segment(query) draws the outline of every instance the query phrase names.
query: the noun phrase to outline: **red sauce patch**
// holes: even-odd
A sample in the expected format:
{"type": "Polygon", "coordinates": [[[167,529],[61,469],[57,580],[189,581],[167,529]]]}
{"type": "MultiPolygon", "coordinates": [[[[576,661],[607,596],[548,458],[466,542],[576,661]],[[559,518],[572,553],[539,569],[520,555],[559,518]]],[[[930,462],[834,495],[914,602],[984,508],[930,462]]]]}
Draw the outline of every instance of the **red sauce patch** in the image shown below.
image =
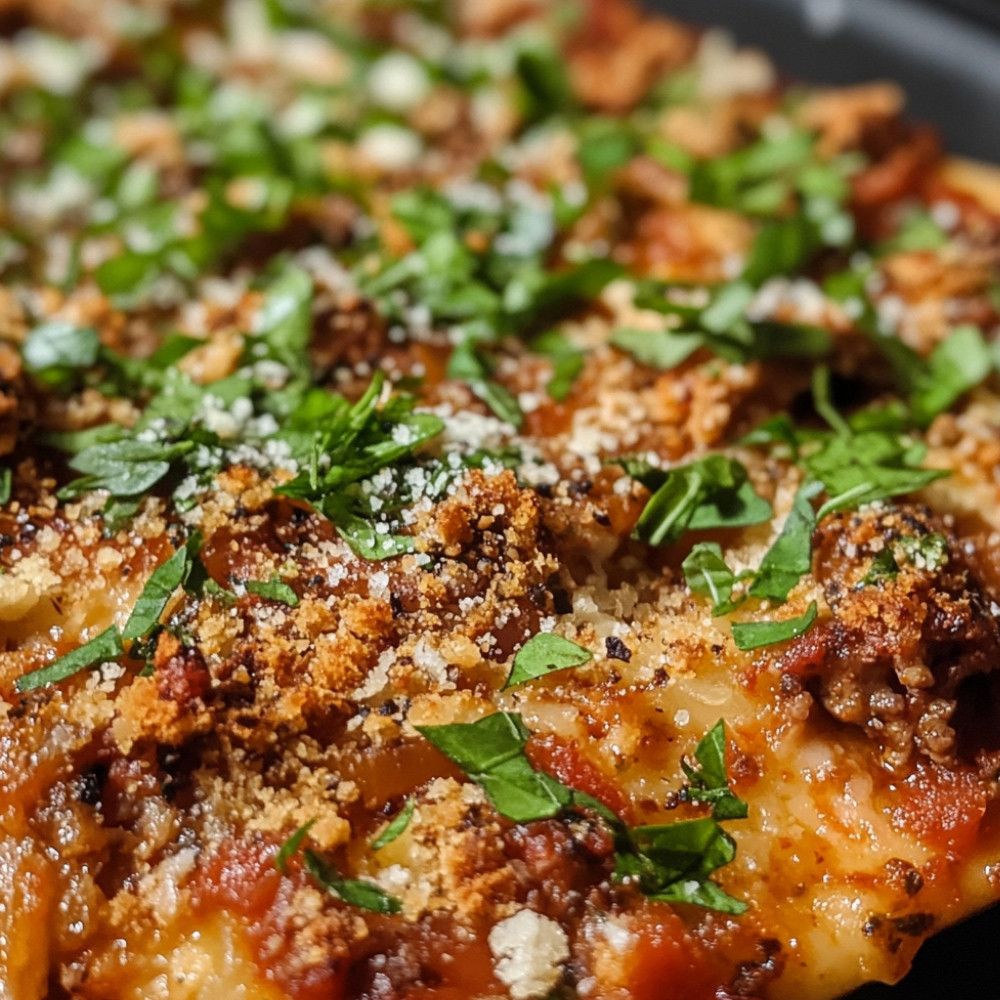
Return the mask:
{"type": "Polygon", "coordinates": [[[309,881],[298,862],[291,863],[287,876],[280,874],[273,864],[279,845],[261,840],[250,843],[229,841],[201,867],[193,887],[194,906],[209,912],[223,910],[242,919],[246,944],[264,978],[276,984],[293,1000],[344,1000],[349,961],[346,942],[326,939],[323,957],[317,962],[313,953],[306,958],[296,947],[293,902],[294,894],[309,881]]]}
{"type": "Polygon", "coordinates": [[[201,654],[197,648],[184,646],[173,636],[165,632],[160,635],[156,649],[154,674],[160,699],[176,702],[183,710],[193,700],[204,698],[211,686],[211,676],[201,654]]]}
{"type": "Polygon", "coordinates": [[[724,981],[701,945],[692,937],[683,921],[667,904],[647,903],[637,913],[642,922],[636,930],[637,938],[628,957],[628,989],[631,1000],[710,1000],[724,981]]]}
{"type": "Polygon", "coordinates": [[[404,997],[408,1000],[457,1000],[502,994],[503,988],[493,975],[493,959],[488,943],[488,927],[459,928],[450,915],[439,913],[417,923],[406,923],[397,918],[374,918],[369,921],[370,936],[363,944],[364,956],[355,961],[347,985],[347,994],[351,997],[404,997]]]}
{"type": "Polygon", "coordinates": [[[886,238],[890,233],[889,220],[894,203],[909,195],[914,195],[927,180],[940,161],[941,151],[939,140],[931,129],[921,126],[911,126],[894,134],[889,130],[884,130],[884,135],[875,138],[874,145],[889,147],[866,150],[873,156],[873,162],[851,179],[852,194],[851,203],[861,233],[868,239],[886,238]]]}
{"type": "Polygon", "coordinates": [[[526,754],[531,765],[558,778],[563,784],[593,797],[626,821],[629,817],[630,803],[624,794],[594,763],[585,757],[577,746],[554,735],[532,736],[526,747],[526,754]]]}
{"type": "Polygon", "coordinates": [[[914,773],[896,787],[898,801],[891,813],[892,823],[898,829],[915,834],[924,844],[959,854],[973,845],[987,805],[985,794],[974,774],[966,770],[954,771],[932,763],[919,762],[914,773]]]}
{"type": "Polygon", "coordinates": [[[570,832],[562,821],[548,820],[512,827],[505,835],[505,853],[526,875],[526,883],[532,886],[532,905],[545,915],[562,922],[575,920],[581,900],[610,875],[610,858],[614,849],[613,839],[603,824],[595,824],[588,830],[570,832]]]}
{"type": "Polygon", "coordinates": [[[819,672],[827,656],[830,637],[829,631],[821,626],[812,630],[789,644],[777,664],[780,671],[801,677],[819,672]]]}

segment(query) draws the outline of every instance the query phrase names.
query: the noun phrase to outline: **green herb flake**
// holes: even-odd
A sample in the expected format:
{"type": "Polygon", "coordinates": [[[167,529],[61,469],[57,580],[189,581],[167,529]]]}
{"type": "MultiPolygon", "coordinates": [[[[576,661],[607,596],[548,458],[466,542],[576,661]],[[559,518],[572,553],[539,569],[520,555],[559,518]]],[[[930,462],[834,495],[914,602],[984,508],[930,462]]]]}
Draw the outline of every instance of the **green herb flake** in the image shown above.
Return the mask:
{"type": "Polygon", "coordinates": [[[402,910],[402,904],[399,899],[387,893],[374,883],[362,880],[345,878],[339,874],[333,866],[318,854],[306,848],[303,852],[303,862],[308,872],[319,886],[334,895],[347,904],[383,915],[390,915],[398,913],[402,910]]]}
{"type": "Polygon", "coordinates": [[[376,851],[380,850],[395,840],[406,830],[410,823],[416,807],[416,800],[412,797],[407,800],[402,809],[386,827],[379,836],[372,841],[371,848],[376,851]]]}
{"type": "Polygon", "coordinates": [[[908,565],[920,571],[936,572],[946,564],[949,558],[947,537],[939,533],[933,533],[921,536],[908,536],[888,542],[882,550],[874,557],[868,572],[862,580],[862,586],[867,586],[895,579],[904,565],[908,565]]]}
{"type": "Polygon", "coordinates": [[[639,142],[634,132],[634,127],[626,120],[591,116],[580,125],[578,158],[589,186],[594,186],[605,179],[606,175],[627,163],[639,149],[639,142]]]}
{"type": "Polygon", "coordinates": [[[416,728],[482,788],[499,813],[519,824],[552,817],[567,809],[584,809],[596,813],[611,829],[615,842],[616,880],[636,882],[645,895],[657,900],[686,902],[734,914],[745,912],[746,904],[730,896],[708,877],[735,856],[735,844],[715,817],[740,815],[742,803],[729,791],[724,762],[724,730],[718,725],[695,750],[698,768],[688,771],[689,787],[694,787],[713,808],[713,817],[663,826],[630,828],[618,816],[591,796],[572,790],[548,774],[532,768],[524,751],[530,735],[519,714],[495,713],[475,723],[416,728]]]}
{"type": "Polygon", "coordinates": [[[585,356],[581,351],[573,354],[568,354],[554,360],[552,374],[546,385],[546,392],[552,400],[558,403],[564,402],[569,396],[577,379],[585,367],[585,356]]]}
{"type": "Polygon", "coordinates": [[[104,261],[94,270],[94,277],[101,291],[108,296],[138,296],[159,272],[158,255],[154,253],[140,253],[125,251],[117,256],[104,261]]]}
{"type": "Polygon", "coordinates": [[[101,350],[97,331],[90,327],[82,328],[63,320],[52,320],[34,327],[29,333],[21,349],[23,362],[27,370],[41,381],[54,387],[65,387],[75,370],[86,368],[95,364],[101,350]]]}
{"type": "Polygon", "coordinates": [[[764,556],[749,591],[751,597],[784,602],[802,577],[810,572],[812,560],[811,538],[816,525],[816,516],[812,506],[812,500],[822,489],[822,485],[814,480],[803,485],[797,493],[780,534],[764,556]]]}
{"type": "Polygon", "coordinates": [[[682,564],[685,579],[691,592],[699,596],[711,598],[713,605],[712,616],[726,614],[735,609],[740,602],[732,603],[731,596],[736,583],[753,573],[735,575],[725,561],[720,545],[714,542],[700,542],[695,545],[682,564]]]}
{"type": "Polygon", "coordinates": [[[201,592],[211,597],[225,605],[231,605],[236,603],[239,598],[235,594],[218,584],[214,579],[207,575],[207,570],[200,575],[204,578],[201,587],[201,592]]]}
{"type": "Polygon", "coordinates": [[[250,362],[266,359],[276,362],[284,367],[293,381],[306,386],[311,379],[308,348],[312,329],[313,280],[305,270],[286,262],[266,287],[265,299],[256,317],[254,337],[249,340],[246,350],[246,360],[250,362]]]}
{"type": "Polygon", "coordinates": [[[816,601],[812,601],[805,613],[798,617],[780,621],[766,621],[732,624],[732,633],[735,644],[740,650],[747,651],[789,640],[805,634],[816,620],[818,609],[816,601]]]}
{"type": "Polygon", "coordinates": [[[44,667],[21,676],[16,682],[16,689],[22,693],[60,682],[85,669],[104,662],[118,660],[124,653],[122,638],[116,626],[113,625],[76,649],[66,654],[44,667]]]}
{"type": "Polygon", "coordinates": [[[11,469],[5,465],[0,468],[0,505],[6,505],[11,500],[12,490],[13,474],[11,469]]]}
{"type": "Polygon", "coordinates": [[[299,606],[300,600],[293,588],[286,583],[278,575],[274,575],[266,581],[250,580],[245,581],[246,591],[251,594],[282,603],[293,608],[299,606]]]}
{"type": "Polygon", "coordinates": [[[524,47],[517,55],[516,70],[523,91],[521,95],[522,112],[526,122],[536,122],[553,115],[567,112],[576,106],[576,101],[561,54],[557,49],[538,40],[524,47]]]}
{"type": "Polygon", "coordinates": [[[748,805],[731,791],[725,760],[726,738],[724,720],[720,719],[698,744],[695,751],[696,768],[686,761],[682,761],[682,767],[689,782],[687,795],[691,800],[711,804],[713,817],[718,820],[747,818],[748,805]]]}
{"type": "Polygon", "coordinates": [[[71,498],[92,490],[106,490],[114,497],[134,497],[145,493],[169,473],[172,461],[195,448],[194,441],[182,441],[169,445],[132,439],[124,439],[93,445],[80,452],[69,463],[72,468],[86,474],[83,478],[73,481],[58,494],[62,498],[71,498]]]}
{"type": "Polygon", "coordinates": [[[772,515],[771,506],[752,489],[745,467],[737,461],[721,455],[710,455],[693,463],[663,472],[656,470],[641,479],[647,487],[655,489],[638,520],[634,536],[652,545],[670,545],[676,542],[686,530],[749,526],[767,521],[772,515]]]}
{"type": "Polygon", "coordinates": [[[104,536],[109,538],[113,537],[131,521],[140,509],[143,501],[141,497],[120,499],[110,498],[100,513],[104,526],[104,536]]]}
{"type": "Polygon", "coordinates": [[[155,627],[172,596],[187,580],[201,545],[201,534],[195,533],[150,575],[122,631],[122,639],[127,640],[137,640],[147,635],[155,627]]]}
{"type": "Polygon", "coordinates": [[[756,287],[764,283],[767,279],[779,275],[796,273],[822,243],[817,228],[805,215],[798,215],[788,219],[770,220],[764,223],[758,233],[742,276],[743,280],[756,287]]]}
{"type": "Polygon", "coordinates": [[[469,338],[459,343],[453,351],[447,369],[448,377],[465,381],[475,396],[482,400],[498,418],[516,428],[522,425],[524,417],[516,398],[501,384],[488,378],[491,366],[482,353],[469,338]]]}
{"type": "Polygon", "coordinates": [[[887,580],[894,580],[898,575],[900,567],[897,562],[891,546],[887,546],[875,556],[865,576],[860,583],[862,587],[875,585],[887,580]]]}
{"type": "Polygon", "coordinates": [[[508,389],[496,381],[488,379],[477,379],[469,383],[474,395],[483,401],[497,418],[517,429],[523,425],[524,415],[516,398],[508,389]]]}
{"type": "Polygon", "coordinates": [[[941,249],[948,241],[948,234],[926,211],[913,211],[905,218],[893,237],[875,248],[876,255],[883,256],[890,254],[941,249]]]}
{"type": "Polygon", "coordinates": [[[630,849],[616,853],[615,879],[637,883],[646,896],[655,901],[688,903],[735,915],[743,914],[748,908],[746,903],[731,896],[709,877],[714,871],[734,860],[736,852],[736,844],[714,817],[634,828],[630,832],[630,849]]]}
{"type": "Polygon", "coordinates": [[[831,396],[830,371],[826,365],[819,365],[814,369],[812,379],[812,390],[815,408],[818,414],[827,422],[834,432],[842,436],[849,436],[852,432],[848,422],[842,417],[833,404],[831,396]]]}
{"type": "Polygon", "coordinates": [[[964,394],[985,380],[995,367],[993,354],[981,331],[973,325],[963,325],[955,329],[944,339],[937,344],[916,377],[909,399],[917,425],[926,427],[935,417],[949,408],[964,394]]]}
{"type": "Polygon", "coordinates": [[[323,503],[320,508],[334,523],[338,533],[350,547],[355,554],[369,561],[378,561],[403,555],[415,551],[415,539],[411,536],[378,530],[380,524],[367,521],[342,510],[342,502],[337,498],[323,503]]]}
{"type": "Polygon", "coordinates": [[[498,812],[513,821],[522,823],[556,816],[572,799],[571,791],[550,775],[534,769],[526,757],[525,748],[530,735],[519,714],[499,712],[472,723],[417,727],[418,731],[451,760],[473,781],[481,786],[498,812]]]}
{"type": "Polygon", "coordinates": [[[917,491],[934,481],[948,475],[948,471],[924,468],[920,464],[925,452],[923,445],[910,442],[894,431],[873,430],[854,432],[849,436],[832,436],[814,453],[803,460],[806,469],[823,483],[829,497],[817,513],[817,520],[837,511],[856,508],[863,504],[917,491]]]}
{"type": "Polygon", "coordinates": [[[294,855],[298,852],[313,826],[317,823],[318,818],[313,818],[301,826],[287,839],[279,850],[274,860],[275,867],[279,873],[286,875],[288,863],[294,855]]]}
{"type": "Polygon", "coordinates": [[[947,537],[939,533],[933,533],[923,536],[908,536],[899,540],[898,547],[902,555],[903,560],[917,569],[935,572],[947,564],[949,558],[947,537]]]}
{"type": "Polygon", "coordinates": [[[549,633],[539,633],[528,640],[515,655],[512,669],[503,689],[507,689],[555,672],[581,666],[591,661],[593,656],[590,651],[565,638],[549,633]]]}
{"type": "Polygon", "coordinates": [[[546,385],[546,391],[551,399],[556,402],[564,402],[569,396],[578,377],[584,369],[586,360],[585,352],[576,348],[561,334],[556,331],[551,331],[538,336],[530,345],[534,352],[548,358],[552,363],[552,373],[546,385]]]}
{"type": "Polygon", "coordinates": [[[43,372],[47,369],[69,367],[84,367],[95,363],[100,345],[96,329],[90,327],[82,328],[63,320],[52,320],[35,327],[29,333],[22,347],[22,356],[27,368],[34,373],[43,372]]]}
{"type": "Polygon", "coordinates": [[[704,347],[722,359],[734,363],[777,357],[823,358],[832,351],[832,340],[828,331],[819,327],[768,320],[748,320],[746,311],[755,294],[754,285],[745,279],[702,290],[707,294],[706,304],[697,306],[678,302],[671,294],[671,286],[653,281],[639,282],[635,297],[636,306],[673,317],[675,326],[667,330],[651,331],[623,328],[614,332],[611,339],[613,345],[629,352],[641,362],[659,370],[669,370],[684,362],[700,347],[704,347]]]}
{"type": "Polygon", "coordinates": [[[654,369],[664,371],[674,369],[685,361],[707,342],[703,333],[667,330],[650,331],[630,328],[617,328],[609,340],[613,346],[632,355],[637,361],[654,369]]]}
{"type": "Polygon", "coordinates": [[[836,410],[830,397],[829,372],[821,366],[814,374],[813,389],[816,408],[831,426],[831,431],[799,431],[786,416],[774,417],[739,443],[776,448],[781,453],[787,453],[811,478],[820,481],[828,496],[816,515],[817,522],[832,513],[919,490],[934,481],[948,475],[948,471],[923,467],[926,445],[907,434],[911,424],[906,406],[901,403],[860,411],[846,420],[836,410]]]}
{"type": "Polygon", "coordinates": [[[414,399],[399,394],[379,405],[386,377],[378,371],[363,396],[351,405],[345,398],[316,389],[305,393],[277,436],[287,444],[302,470],[294,479],[275,490],[279,494],[307,501],[329,519],[356,553],[366,559],[383,559],[413,550],[414,540],[407,536],[394,534],[384,506],[376,510],[358,485],[386,467],[399,471],[418,461],[414,452],[444,429],[444,422],[434,414],[413,412],[414,399]]]}

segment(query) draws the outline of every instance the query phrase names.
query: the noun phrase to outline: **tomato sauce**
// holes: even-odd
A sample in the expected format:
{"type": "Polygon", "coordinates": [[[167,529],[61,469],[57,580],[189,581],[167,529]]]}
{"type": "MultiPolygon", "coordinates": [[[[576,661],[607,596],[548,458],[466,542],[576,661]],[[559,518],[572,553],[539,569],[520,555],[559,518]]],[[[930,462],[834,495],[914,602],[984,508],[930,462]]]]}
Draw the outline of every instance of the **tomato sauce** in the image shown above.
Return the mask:
{"type": "Polygon", "coordinates": [[[628,992],[632,1000],[708,1000],[715,997],[717,989],[721,984],[719,973],[707,954],[690,933],[682,919],[667,904],[646,902],[639,911],[640,922],[636,931],[636,939],[626,959],[628,992]]]}
{"type": "Polygon", "coordinates": [[[619,816],[627,820],[630,804],[624,793],[594,763],[584,756],[579,746],[554,735],[533,736],[526,746],[526,754],[533,767],[557,777],[563,784],[593,797],[619,816]]]}
{"type": "Polygon", "coordinates": [[[956,854],[964,853],[973,846],[987,806],[986,795],[976,775],[972,771],[946,769],[935,764],[920,762],[912,775],[896,786],[895,804],[891,814],[892,822],[895,827],[917,836],[922,843],[956,854]]]}
{"type": "Polygon", "coordinates": [[[322,958],[317,962],[311,950],[308,959],[296,946],[292,904],[294,895],[308,883],[308,877],[297,860],[290,862],[287,875],[280,874],[273,863],[279,847],[275,842],[262,839],[250,843],[230,841],[208,859],[197,875],[194,887],[194,908],[208,913],[221,908],[242,919],[246,943],[263,976],[283,989],[291,1000],[343,1000],[348,969],[347,945],[342,942],[326,941],[322,958]]]}

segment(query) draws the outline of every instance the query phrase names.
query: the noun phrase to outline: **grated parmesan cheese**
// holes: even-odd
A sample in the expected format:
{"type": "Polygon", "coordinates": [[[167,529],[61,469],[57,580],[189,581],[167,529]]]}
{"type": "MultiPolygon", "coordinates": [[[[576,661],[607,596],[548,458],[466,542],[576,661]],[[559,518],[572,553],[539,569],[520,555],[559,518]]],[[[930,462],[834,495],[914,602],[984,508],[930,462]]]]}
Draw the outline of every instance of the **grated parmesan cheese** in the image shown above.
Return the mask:
{"type": "Polygon", "coordinates": [[[511,1000],[530,1000],[541,997],[558,984],[561,977],[560,965],[570,957],[567,934],[556,922],[531,910],[524,909],[495,925],[489,935],[488,942],[495,961],[495,971],[498,978],[509,987],[511,1000]]]}

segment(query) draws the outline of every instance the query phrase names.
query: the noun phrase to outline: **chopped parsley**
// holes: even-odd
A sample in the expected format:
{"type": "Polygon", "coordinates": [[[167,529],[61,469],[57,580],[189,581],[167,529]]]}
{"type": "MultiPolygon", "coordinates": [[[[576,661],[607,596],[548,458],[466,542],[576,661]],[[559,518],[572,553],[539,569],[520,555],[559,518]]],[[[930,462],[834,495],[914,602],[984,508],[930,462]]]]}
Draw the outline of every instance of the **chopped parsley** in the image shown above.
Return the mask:
{"type": "Polygon", "coordinates": [[[73,498],[90,491],[105,490],[114,498],[135,497],[145,494],[167,476],[174,462],[192,451],[195,447],[194,441],[179,441],[169,444],[132,438],[98,444],[88,447],[73,457],[69,464],[76,471],[84,473],[84,477],[73,481],[60,491],[61,498],[73,498]]]}
{"type": "Polygon", "coordinates": [[[725,561],[721,548],[717,542],[699,542],[692,549],[681,565],[688,586],[692,593],[712,599],[713,605],[712,615],[717,616],[727,614],[739,606],[742,601],[733,602],[731,598],[735,586],[744,579],[753,577],[753,571],[747,571],[738,575],[733,573],[725,561]]]}
{"type": "Polygon", "coordinates": [[[21,676],[17,680],[15,685],[17,690],[22,693],[30,691],[68,679],[83,670],[103,663],[118,660],[125,652],[121,635],[116,626],[112,625],[84,644],[58,658],[46,666],[21,676]]]}
{"type": "Polygon", "coordinates": [[[797,493],[779,536],[765,554],[748,591],[750,597],[783,602],[802,577],[810,571],[812,559],[811,538],[816,525],[816,518],[811,499],[821,491],[821,483],[807,482],[797,493]]]}
{"type": "Polygon", "coordinates": [[[948,562],[948,540],[938,532],[921,536],[907,536],[887,542],[884,548],[873,559],[868,572],[862,581],[862,586],[877,585],[884,581],[895,579],[904,565],[931,572],[935,572],[948,562]]]}
{"type": "Polygon", "coordinates": [[[157,625],[162,614],[174,593],[186,583],[196,562],[201,543],[201,534],[195,533],[152,573],[142,591],[120,635],[125,640],[136,640],[148,635],[157,625]]]}
{"type": "Polygon", "coordinates": [[[929,425],[934,418],[948,409],[966,393],[984,381],[995,368],[995,354],[978,327],[963,324],[951,331],[947,337],[938,343],[922,364],[913,364],[909,380],[909,401],[916,423],[921,427],[929,425]]]}
{"type": "Polygon", "coordinates": [[[593,654],[588,650],[565,638],[549,633],[539,633],[529,639],[515,655],[512,669],[504,687],[509,688],[552,673],[581,666],[593,660],[593,654]]]}
{"type": "Polygon", "coordinates": [[[746,903],[729,895],[710,876],[718,869],[731,862],[736,857],[736,843],[713,816],[663,825],[642,826],[619,832],[614,876],[616,880],[636,884],[643,894],[654,901],[691,904],[729,914],[740,915],[748,908],[746,903]]]}
{"type": "Polygon", "coordinates": [[[125,653],[125,642],[133,641],[130,655],[137,657],[137,652],[146,655],[146,642],[137,642],[155,637],[160,628],[159,619],[176,590],[185,585],[198,565],[198,554],[201,544],[201,535],[196,532],[150,575],[123,629],[119,631],[116,625],[111,626],[81,646],[57,659],[53,663],[18,678],[16,685],[18,692],[25,692],[64,680],[89,667],[120,659],[125,653]]]}
{"type": "Polygon", "coordinates": [[[707,338],[701,331],[647,330],[623,327],[615,330],[610,340],[612,345],[630,354],[640,363],[661,371],[671,370],[679,366],[700,348],[707,345],[707,338]]]}
{"type": "Polygon", "coordinates": [[[796,638],[806,633],[817,619],[818,609],[816,601],[812,601],[805,612],[800,616],[784,620],[774,621],[763,621],[733,624],[731,629],[734,642],[740,650],[748,651],[796,638]]]}
{"type": "Polygon", "coordinates": [[[747,904],[730,896],[709,876],[736,856],[736,844],[720,825],[720,820],[745,817],[747,807],[730,791],[724,765],[725,730],[721,720],[699,744],[695,753],[697,768],[685,764],[689,798],[711,804],[711,816],[664,825],[630,827],[614,813],[590,796],[571,789],[547,773],[533,768],[524,751],[531,734],[519,715],[503,712],[487,716],[474,723],[417,727],[419,732],[482,787],[499,814],[521,824],[579,810],[596,813],[610,828],[615,842],[615,879],[635,884],[648,898],[669,902],[684,902],[737,915],[746,911],[747,904]]]}
{"type": "Polygon", "coordinates": [[[552,373],[546,385],[546,391],[550,398],[556,402],[564,402],[570,395],[577,379],[585,367],[586,355],[584,351],[574,348],[564,336],[556,331],[549,331],[532,340],[531,347],[533,351],[549,359],[552,363],[552,373]]]}
{"type": "Polygon", "coordinates": [[[286,874],[289,860],[297,854],[309,833],[319,819],[315,817],[300,827],[287,839],[279,850],[275,858],[274,864],[279,873],[286,874]]]}
{"type": "Polygon", "coordinates": [[[281,874],[287,874],[289,861],[301,851],[303,866],[318,886],[349,905],[380,914],[389,915],[400,913],[402,906],[400,900],[387,893],[376,884],[365,880],[345,878],[336,870],[332,864],[318,853],[302,846],[316,822],[314,818],[296,830],[280,848],[273,863],[281,874]]]}
{"type": "Polygon", "coordinates": [[[75,371],[94,365],[100,355],[100,344],[96,330],[91,327],[81,328],[64,320],[53,320],[36,325],[29,333],[21,349],[22,357],[26,369],[39,380],[54,388],[66,388],[72,381],[75,371]]]}
{"type": "Polygon", "coordinates": [[[775,274],[797,272],[821,246],[845,246],[854,238],[853,220],[846,207],[850,191],[849,178],[862,164],[857,155],[850,154],[823,161],[817,155],[815,134],[796,129],[764,135],[733,153],[698,163],[691,172],[691,199],[760,217],[764,220],[742,277],[755,286],[775,274]]]}
{"type": "Polygon", "coordinates": [[[712,599],[714,616],[729,614],[750,598],[782,603],[786,601],[791,591],[811,569],[812,557],[811,538],[817,521],[811,500],[822,490],[822,484],[810,480],[799,489],[779,535],[765,554],[757,570],[746,570],[737,575],[727,565],[720,546],[713,542],[697,543],[681,565],[691,592],[712,599]],[[751,581],[742,596],[734,600],[732,596],[735,586],[745,581],[751,581]]]}
{"type": "Polygon", "coordinates": [[[819,519],[837,510],[852,509],[864,504],[913,492],[946,475],[946,471],[924,468],[921,463],[926,453],[926,447],[908,435],[887,413],[888,421],[883,427],[868,422],[870,416],[863,413],[849,419],[845,430],[815,439],[812,446],[804,446],[800,452],[800,461],[807,471],[823,483],[829,497],[818,513],[819,519]]]}
{"type": "Polygon", "coordinates": [[[753,285],[744,279],[701,290],[704,294],[704,303],[690,304],[690,295],[680,298],[672,286],[648,281],[638,284],[635,302],[637,306],[664,314],[672,325],[667,329],[653,332],[621,327],[613,333],[610,343],[630,353],[643,363],[661,370],[674,369],[701,347],[730,362],[739,363],[776,357],[824,358],[832,351],[832,339],[826,330],[811,325],[747,319],[746,311],[755,293],[753,285]]]}
{"type": "Polygon", "coordinates": [[[293,608],[299,606],[300,600],[294,589],[276,575],[265,581],[255,580],[247,580],[244,585],[247,593],[256,595],[272,601],[282,603],[293,608]]]}
{"type": "Polygon", "coordinates": [[[745,467],[737,460],[714,454],[686,465],[667,470],[658,469],[633,460],[626,460],[622,463],[631,476],[653,491],[637,522],[634,536],[652,545],[672,545],[688,530],[749,526],[767,521],[772,515],[771,506],[753,490],[745,467]]]}
{"type": "Polygon", "coordinates": [[[724,721],[720,719],[699,743],[695,751],[695,765],[683,760],[681,765],[688,780],[685,796],[693,801],[708,803],[712,806],[712,816],[718,820],[747,818],[747,804],[733,793],[730,787],[725,760],[726,739],[724,721]]]}
{"type": "Polygon", "coordinates": [[[463,340],[456,346],[451,355],[447,370],[448,377],[464,380],[468,384],[474,395],[484,402],[497,417],[515,428],[519,428],[523,422],[524,417],[516,399],[502,384],[490,378],[490,362],[471,340],[463,340]]]}
{"type": "Polygon", "coordinates": [[[555,816],[573,800],[571,791],[551,776],[534,768],[525,754],[525,747],[531,734],[518,714],[499,712],[487,716],[474,723],[460,723],[438,726],[417,726],[418,731],[465,773],[467,777],[482,787],[490,801],[500,814],[514,821],[523,823],[555,816]]]}
{"type": "Polygon", "coordinates": [[[329,861],[310,849],[304,849],[302,853],[304,866],[317,885],[342,901],[358,908],[384,915],[393,915],[402,911],[402,902],[372,882],[359,879],[352,879],[341,876],[329,861]]]}
{"type": "MultiPolygon", "coordinates": [[[[271,362],[287,372],[287,379],[278,397],[284,409],[295,402],[313,381],[308,351],[312,329],[313,280],[305,271],[286,262],[278,268],[273,278],[266,286],[266,294],[263,304],[256,317],[255,327],[245,349],[244,361],[251,364],[263,361],[271,362]]],[[[273,409],[274,397],[268,403],[273,409]]]]}
{"type": "Polygon", "coordinates": [[[287,443],[303,470],[293,479],[276,490],[279,494],[307,501],[328,518],[357,553],[368,559],[379,559],[413,550],[412,538],[392,532],[384,498],[364,489],[365,481],[385,468],[400,474],[419,447],[437,436],[445,426],[438,416],[414,411],[414,400],[398,394],[380,405],[384,379],[378,372],[364,395],[352,405],[341,397],[312,389],[276,438],[287,443]]]}
{"type": "MultiPolygon", "coordinates": [[[[819,520],[836,512],[914,492],[948,473],[921,466],[927,448],[909,435],[907,413],[891,406],[880,410],[862,410],[845,419],[835,408],[830,397],[829,373],[822,365],[814,371],[813,390],[816,409],[831,427],[824,431],[800,431],[786,418],[776,417],[743,440],[746,445],[771,447],[786,453],[807,475],[779,534],[756,570],[735,574],[728,566],[718,543],[696,544],[682,565],[691,592],[712,599],[714,616],[730,614],[748,598],[782,603],[812,567],[811,536],[819,520]],[[738,584],[749,583],[738,598],[732,597],[738,584]],[[816,511],[813,501],[825,493],[826,499],[816,511]]],[[[804,614],[792,620],[737,623],[731,627],[738,648],[748,650],[804,635],[817,618],[815,601],[804,614]]],[[[682,483],[674,485],[660,521],[669,530],[662,536],[676,542],[678,515],[699,498],[699,492],[689,484],[690,472],[682,483]]],[[[893,554],[885,553],[873,566],[865,582],[874,582],[899,570],[893,554]]],[[[632,474],[642,479],[643,471],[637,468],[632,474]]],[[[660,474],[653,470],[645,472],[646,477],[660,474]]],[[[698,518],[693,515],[688,525],[694,525],[698,518]]],[[[654,497],[640,518],[640,525],[654,497]]]]}
{"type": "Polygon", "coordinates": [[[416,798],[409,797],[401,810],[379,835],[372,842],[370,847],[374,850],[380,850],[395,840],[406,830],[410,823],[416,808],[416,798]]]}
{"type": "Polygon", "coordinates": [[[844,419],[834,408],[828,397],[828,383],[820,371],[814,382],[817,410],[832,424],[828,431],[800,431],[786,418],[774,418],[746,438],[743,443],[786,450],[809,476],[822,483],[828,498],[817,513],[818,521],[831,513],[917,491],[948,474],[945,470],[926,468],[921,464],[926,454],[926,446],[912,435],[905,410],[893,406],[859,411],[844,419]]]}
{"type": "Polygon", "coordinates": [[[903,252],[938,250],[948,242],[947,234],[938,223],[934,221],[930,214],[922,210],[916,210],[906,215],[893,237],[877,246],[874,251],[880,256],[903,252]]]}
{"type": "Polygon", "coordinates": [[[891,367],[898,391],[907,403],[909,421],[918,428],[928,427],[933,419],[950,408],[964,395],[987,379],[997,369],[998,359],[995,347],[989,344],[979,328],[970,324],[962,324],[948,331],[927,356],[920,355],[890,331],[883,328],[867,292],[866,281],[871,272],[870,268],[835,273],[827,278],[824,287],[826,294],[838,302],[854,305],[859,311],[856,324],[891,367]]]}
{"type": "Polygon", "coordinates": [[[423,188],[396,195],[392,207],[415,244],[414,249],[400,258],[385,254],[376,272],[358,271],[360,289],[377,303],[382,314],[405,330],[412,324],[414,307],[438,329],[448,330],[456,343],[487,344],[508,336],[535,332],[540,324],[553,322],[580,304],[593,300],[623,269],[607,259],[587,259],[555,271],[547,261],[558,234],[551,197],[533,192],[524,185],[500,189],[484,187],[475,199],[468,200],[423,188]]]}

